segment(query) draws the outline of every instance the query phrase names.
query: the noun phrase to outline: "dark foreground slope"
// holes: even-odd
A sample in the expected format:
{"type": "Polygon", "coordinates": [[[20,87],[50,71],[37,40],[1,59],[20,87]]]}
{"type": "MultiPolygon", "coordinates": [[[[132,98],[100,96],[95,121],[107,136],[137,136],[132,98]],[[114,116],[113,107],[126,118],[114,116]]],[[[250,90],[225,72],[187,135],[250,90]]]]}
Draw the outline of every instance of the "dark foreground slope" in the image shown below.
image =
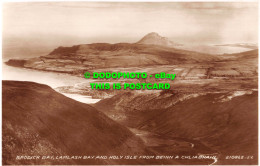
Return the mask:
{"type": "MultiPolygon", "coordinates": [[[[68,98],[56,92],[48,86],[31,82],[3,81],[3,112],[2,116],[3,120],[3,164],[92,164],[144,164],[144,161],[130,160],[42,160],[16,160],[16,156],[33,156],[44,155],[48,156],[81,155],[85,156],[89,155],[93,156],[98,155],[127,155],[150,154],[145,149],[142,141],[133,134],[125,127],[120,125],[107,117],[102,113],[87,104],[83,104],[68,98]]],[[[153,161],[149,160],[146,164],[153,161]]]]}
{"type": "MultiPolygon", "coordinates": [[[[209,154],[201,147],[201,143],[210,149],[219,157],[217,165],[226,164],[226,165],[235,164],[257,164],[258,130],[258,97],[257,92],[251,91],[234,91],[236,92],[215,93],[187,95],[170,92],[166,93],[142,94],[127,93],[117,95],[111,98],[105,99],[95,104],[98,109],[107,110],[106,114],[117,121],[138,131],[138,133],[149,133],[158,135],[165,140],[180,138],[194,144],[193,150],[198,154],[209,154]],[[233,155],[246,156],[253,156],[253,159],[239,159],[227,160],[225,156],[235,156],[233,155]]],[[[168,150],[164,149],[164,153],[172,149],[171,146],[168,146],[168,150]]],[[[158,144],[157,149],[162,148],[158,144]]],[[[187,153],[192,152],[188,148],[187,153]]],[[[177,145],[174,150],[178,149],[177,145]]]]}

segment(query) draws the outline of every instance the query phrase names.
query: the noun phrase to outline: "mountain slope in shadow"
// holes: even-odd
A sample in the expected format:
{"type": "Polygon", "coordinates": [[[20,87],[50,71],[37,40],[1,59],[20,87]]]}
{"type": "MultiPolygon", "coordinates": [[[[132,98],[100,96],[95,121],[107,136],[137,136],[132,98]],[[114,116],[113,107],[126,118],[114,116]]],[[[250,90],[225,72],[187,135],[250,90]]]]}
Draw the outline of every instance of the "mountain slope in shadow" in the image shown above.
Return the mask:
{"type": "MultiPolygon", "coordinates": [[[[171,138],[182,138],[191,141],[197,141],[215,151],[219,157],[217,165],[244,164],[257,164],[258,126],[258,107],[258,93],[254,91],[237,91],[233,92],[211,93],[199,95],[187,96],[171,92],[167,92],[159,94],[135,94],[130,92],[118,95],[102,100],[94,105],[100,110],[107,110],[106,114],[115,120],[122,124],[138,130],[156,134],[166,139],[171,138]],[[225,157],[230,155],[253,156],[253,159],[240,159],[226,160],[225,157]]],[[[198,149],[200,154],[206,154],[196,144],[194,149],[198,149]]]]}
{"type": "Polygon", "coordinates": [[[144,146],[143,142],[125,127],[110,119],[105,115],[89,105],[77,102],[58,93],[46,85],[31,82],[3,81],[3,111],[2,115],[3,121],[3,164],[63,164],[147,164],[154,161],[150,160],[145,162],[140,160],[50,160],[16,160],[16,156],[24,156],[41,155],[51,156],[80,155],[85,156],[89,155],[93,156],[98,155],[128,155],[151,154],[144,146]]]}

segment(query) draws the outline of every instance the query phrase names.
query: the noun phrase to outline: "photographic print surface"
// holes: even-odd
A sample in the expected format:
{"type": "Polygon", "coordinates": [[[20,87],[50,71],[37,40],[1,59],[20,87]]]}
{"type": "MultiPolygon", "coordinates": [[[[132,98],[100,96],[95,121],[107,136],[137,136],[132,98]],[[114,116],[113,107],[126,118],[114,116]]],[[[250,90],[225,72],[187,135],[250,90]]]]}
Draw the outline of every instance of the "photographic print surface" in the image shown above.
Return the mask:
{"type": "Polygon", "coordinates": [[[258,165],[258,159],[258,2],[50,2],[3,2],[2,62],[2,164],[7,165],[258,165]]]}

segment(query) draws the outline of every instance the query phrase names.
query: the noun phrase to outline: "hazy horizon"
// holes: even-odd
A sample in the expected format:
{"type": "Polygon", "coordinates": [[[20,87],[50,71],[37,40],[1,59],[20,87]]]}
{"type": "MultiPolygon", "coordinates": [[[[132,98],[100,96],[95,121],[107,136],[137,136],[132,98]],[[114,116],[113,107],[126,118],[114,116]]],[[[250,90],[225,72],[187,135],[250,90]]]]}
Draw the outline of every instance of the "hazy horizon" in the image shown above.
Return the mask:
{"type": "Polygon", "coordinates": [[[123,42],[134,43],[150,32],[156,32],[162,36],[166,37],[175,42],[185,44],[219,44],[242,43],[258,43],[258,2],[156,2],[7,2],[3,4],[3,48],[12,53],[12,49],[18,49],[17,54],[20,51],[43,54],[59,46],[68,46],[80,44],[97,43],[118,43],[123,42]],[[36,49],[33,47],[40,47],[36,49]]]}

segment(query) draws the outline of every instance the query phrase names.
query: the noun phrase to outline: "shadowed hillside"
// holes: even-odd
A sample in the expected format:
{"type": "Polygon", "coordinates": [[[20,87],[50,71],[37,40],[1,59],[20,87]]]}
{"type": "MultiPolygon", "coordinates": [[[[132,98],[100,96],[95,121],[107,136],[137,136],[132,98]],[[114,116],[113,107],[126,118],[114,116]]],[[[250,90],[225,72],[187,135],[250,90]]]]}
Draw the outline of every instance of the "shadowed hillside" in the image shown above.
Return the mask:
{"type": "MultiPolygon", "coordinates": [[[[117,95],[111,98],[105,99],[95,104],[95,107],[101,110],[104,110],[107,115],[124,125],[136,129],[139,133],[148,132],[158,135],[166,140],[170,138],[181,138],[189,140],[189,142],[198,141],[217,153],[219,157],[218,164],[257,164],[257,149],[258,127],[257,129],[258,115],[257,109],[258,101],[258,97],[257,92],[249,91],[239,91],[222,93],[196,94],[187,95],[169,91],[161,93],[126,93],[117,95]],[[254,158],[249,160],[225,160],[225,156],[235,154],[250,156],[254,156],[254,158]]],[[[195,144],[194,148],[198,150],[197,153],[205,153],[201,147],[195,144]]],[[[145,140],[150,138],[145,138],[145,140]]]]}
{"type": "MultiPolygon", "coordinates": [[[[68,98],[56,92],[48,86],[31,82],[3,81],[3,159],[3,164],[80,164],[144,164],[144,161],[132,160],[43,160],[16,160],[16,155],[43,155],[54,156],[77,155],[126,155],[151,154],[145,148],[143,142],[125,127],[120,125],[107,117],[102,113],[87,104],[83,104],[68,98]]],[[[149,160],[147,164],[154,161],[149,160]]]]}

